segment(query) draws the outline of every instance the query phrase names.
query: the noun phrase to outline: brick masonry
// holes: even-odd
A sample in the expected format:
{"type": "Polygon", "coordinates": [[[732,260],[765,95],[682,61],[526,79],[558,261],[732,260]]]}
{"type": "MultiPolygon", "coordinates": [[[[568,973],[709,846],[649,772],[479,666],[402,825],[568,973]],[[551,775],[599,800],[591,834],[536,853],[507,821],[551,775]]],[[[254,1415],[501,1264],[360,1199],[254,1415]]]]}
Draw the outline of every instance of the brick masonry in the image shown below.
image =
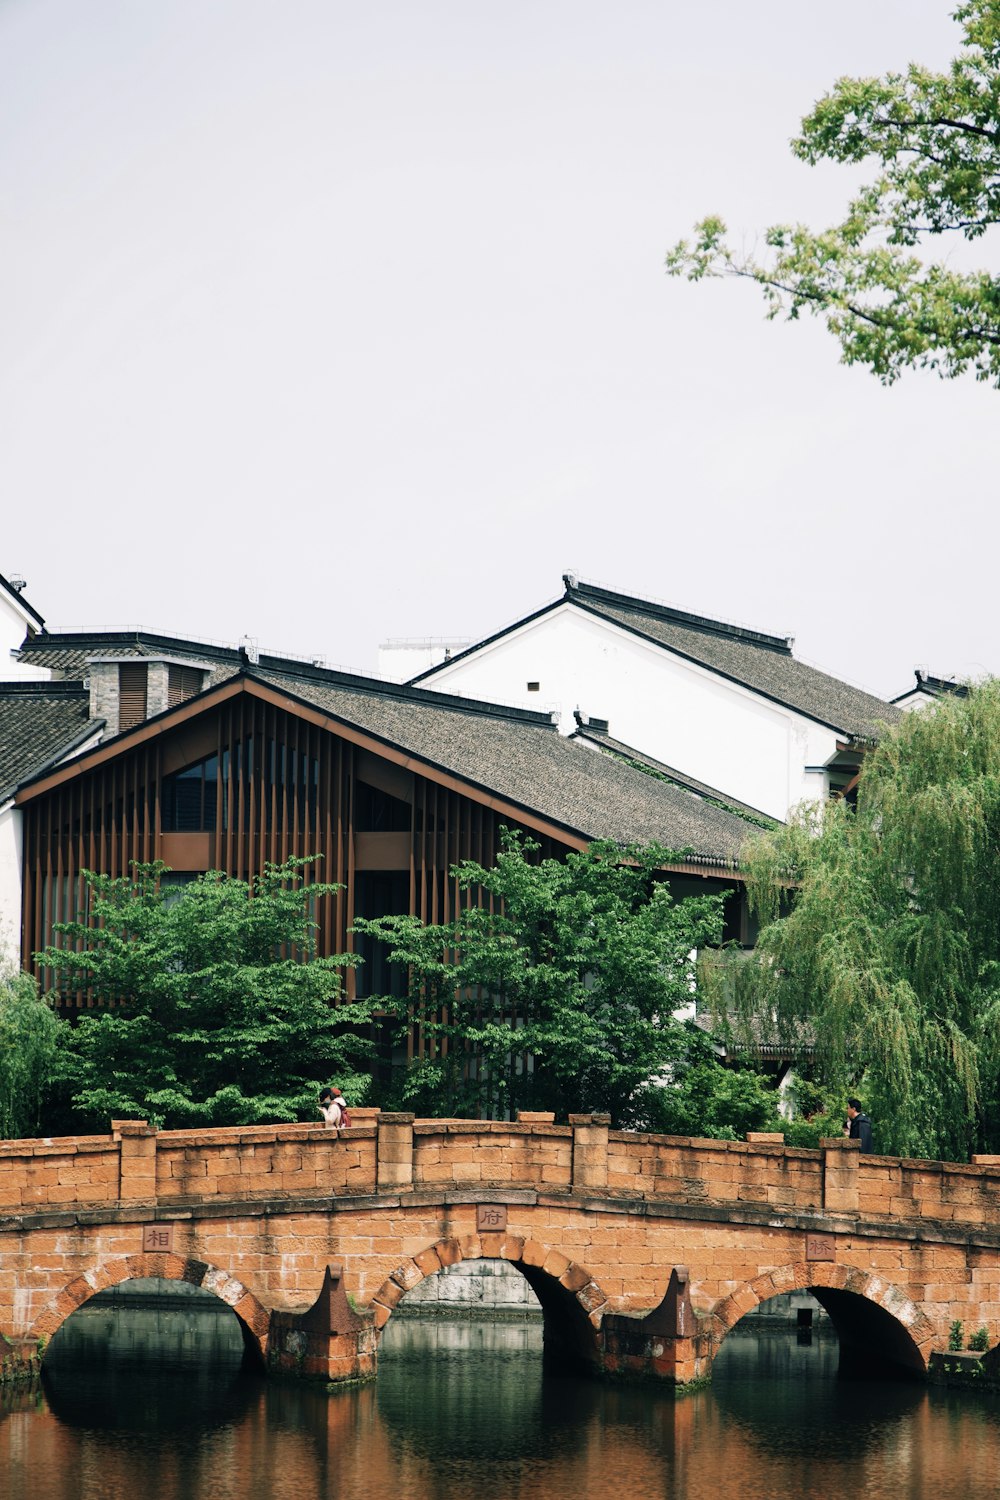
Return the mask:
{"type": "Polygon", "coordinates": [[[839,1137],[812,1151],[789,1148],[773,1138],[731,1143],[610,1131],[606,1115],[574,1116],[566,1127],[543,1115],[523,1115],[514,1123],[429,1120],[359,1109],[349,1131],[314,1124],[157,1133],[141,1122],[116,1122],[111,1135],[0,1144],[0,1332],[28,1357],[94,1291],[137,1276],[162,1276],[207,1286],[235,1309],[262,1357],[277,1368],[334,1379],[363,1379],[374,1373],[378,1335],[406,1293],[440,1268],[479,1258],[503,1260],[520,1268],[543,1304],[547,1337],[611,1372],[656,1375],[682,1383],[705,1376],[726,1333],[744,1314],[772,1295],[808,1289],[853,1296],[888,1315],[904,1337],[913,1368],[925,1369],[931,1352],[945,1349],[951,1320],[988,1328],[991,1348],[1000,1338],[1000,1159],[951,1164],[865,1156],[839,1137]],[[477,1208],[487,1203],[506,1207],[504,1232],[477,1232],[477,1208]]]}

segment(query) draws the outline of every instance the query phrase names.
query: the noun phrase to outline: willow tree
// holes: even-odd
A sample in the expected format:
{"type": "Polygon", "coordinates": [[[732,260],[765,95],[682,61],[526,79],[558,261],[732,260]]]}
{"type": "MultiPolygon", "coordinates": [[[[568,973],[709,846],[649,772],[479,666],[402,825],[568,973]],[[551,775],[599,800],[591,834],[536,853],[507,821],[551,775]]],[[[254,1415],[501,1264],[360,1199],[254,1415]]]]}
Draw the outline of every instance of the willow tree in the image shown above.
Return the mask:
{"type": "Polygon", "coordinates": [[[886,384],[908,367],[928,367],[949,378],[970,370],[980,379],[1000,387],[1000,280],[991,266],[969,270],[955,265],[948,252],[955,241],[980,239],[1000,221],[1000,8],[995,0],[970,0],[954,11],[966,44],[944,73],[914,64],[880,78],[842,78],[805,119],[792,151],[803,162],[875,163],[875,173],[850,202],[840,222],[818,231],[800,224],[777,224],[763,233],[764,254],[748,256],[728,244],[723,219],[711,215],[696,226],[694,241],[681,241],[666,258],[669,272],[696,280],[709,276],[736,276],[758,283],[772,316],[820,315],[841,345],[844,362],[865,365],[886,384]]]}
{"type": "Polygon", "coordinates": [[[49,1097],[62,1072],[61,1044],[67,1032],[66,1024],[59,1020],[52,1006],[40,995],[34,978],[0,964],[0,1138],[24,1137],[39,1133],[49,1097]]]}
{"type": "Polygon", "coordinates": [[[736,1014],[744,1026],[773,1022],[786,1034],[807,1028],[820,1072],[829,1083],[859,1089],[875,1121],[876,1150],[960,1160],[972,1149],[1000,1150],[1000,681],[991,681],[912,714],[887,731],[863,767],[854,809],[843,802],[805,811],[785,827],[756,841],[749,854],[750,898],[764,924],[757,947],[735,981],[736,1014]]]}

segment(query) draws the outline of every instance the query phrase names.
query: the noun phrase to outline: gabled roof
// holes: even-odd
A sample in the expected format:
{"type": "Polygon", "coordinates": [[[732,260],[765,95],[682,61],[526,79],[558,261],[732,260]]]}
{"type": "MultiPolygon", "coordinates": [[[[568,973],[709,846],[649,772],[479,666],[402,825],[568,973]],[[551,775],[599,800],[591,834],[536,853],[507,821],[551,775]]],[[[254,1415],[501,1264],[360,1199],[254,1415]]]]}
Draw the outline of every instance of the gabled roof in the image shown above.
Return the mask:
{"type": "Polygon", "coordinates": [[[648,638],[820,723],[864,741],[878,739],[880,725],[898,720],[899,711],[884,701],[793,658],[791,639],[771,636],[679,611],[670,607],[567,579],[566,598],[591,612],[648,638]]]}
{"type": "Polygon", "coordinates": [[[20,783],[44,772],[99,732],[102,722],[88,719],[89,696],[80,683],[0,681],[0,803],[7,802],[20,783]]]}
{"type": "Polygon", "coordinates": [[[39,629],[44,629],[44,620],[41,616],[28,602],[23,596],[20,588],[16,587],[2,575],[0,575],[0,588],[15,602],[20,612],[27,618],[35,622],[39,629]]]}
{"type": "Polygon", "coordinates": [[[210,681],[222,680],[239,667],[240,651],[235,647],[140,631],[46,632],[27,636],[17,654],[19,660],[74,678],[85,677],[89,662],[96,658],[110,659],[139,657],[160,660],[169,659],[190,662],[194,656],[212,667],[210,681]]]}
{"type": "Polygon", "coordinates": [[[955,696],[964,698],[969,695],[970,687],[969,683],[952,678],[944,679],[929,674],[918,668],[914,670],[915,685],[891,700],[893,704],[899,704],[919,694],[925,694],[931,697],[955,696]]]}
{"type": "MultiPolygon", "coordinates": [[[[801,662],[792,655],[792,638],[774,636],[692,614],[656,602],[608,590],[564,575],[564,596],[452,658],[448,667],[567,603],[608,621],[851,738],[866,742],[877,740],[881,724],[895,722],[901,712],[891,704],[801,662]]],[[[442,670],[438,666],[411,679],[416,684],[442,670]]]]}
{"type": "MultiPolygon", "coordinates": [[[[700,800],[681,788],[561,736],[548,714],[489,704],[415,687],[265,656],[251,668],[233,650],[228,661],[218,660],[219,681],[197,696],[129,730],[80,760],[81,771],[97,756],[103,758],[125,751],[137,738],[159,733],[213,705],[213,701],[238,689],[267,696],[292,711],[317,710],[335,731],[341,725],[356,739],[421,773],[441,778],[514,818],[524,814],[577,840],[610,839],[621,844],[658,842],[685,855],[683,865],[732,871],[750,830],[738,816],[700,800]]],[[[26,786],[27,798],[49,783],[26,786]]]]}

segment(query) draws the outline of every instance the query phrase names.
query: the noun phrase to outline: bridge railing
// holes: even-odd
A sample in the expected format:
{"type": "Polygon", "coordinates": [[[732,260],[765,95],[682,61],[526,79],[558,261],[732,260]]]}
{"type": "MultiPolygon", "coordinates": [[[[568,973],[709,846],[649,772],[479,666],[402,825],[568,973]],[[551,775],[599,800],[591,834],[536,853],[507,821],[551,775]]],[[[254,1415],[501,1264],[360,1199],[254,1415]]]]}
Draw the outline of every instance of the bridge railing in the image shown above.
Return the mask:
{"type": "Polygon", "coordinates": [[[703,1216],[817,1215],[843,1219],[918,1223],[922,1220],[1000,1229],[1000,1157],[977,1157],[968,1165],[860,1155],[856,1143],[833,1139],[816,1151],[786,1147],[780,1136],[752,1135],[740,1143],[611,1131],[606,1114],[573,1115],[567,1125],[556,1125],[550,1113],[521,1113],[514,1122],[418,1120],[409,1114],[358,1109],[352,1127],[338,1131],[319,1123],[158,1132],[142,1121],[115,1121],[110,1135],[0,1142],[0,1223],[32,1215],[97,1212],[137,1205],[165,1210],[197,1204],[365,1197],[374,1193],[526,1192],[658,1205],[664,1211],[691,1210],[703,1216]]]}

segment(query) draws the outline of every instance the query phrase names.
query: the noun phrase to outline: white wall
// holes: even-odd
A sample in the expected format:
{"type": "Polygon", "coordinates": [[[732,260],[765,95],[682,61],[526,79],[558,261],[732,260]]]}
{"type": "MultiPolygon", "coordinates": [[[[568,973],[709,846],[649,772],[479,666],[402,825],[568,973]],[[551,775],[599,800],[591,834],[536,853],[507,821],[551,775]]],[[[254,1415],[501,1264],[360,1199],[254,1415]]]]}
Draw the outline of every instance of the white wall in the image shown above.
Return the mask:
{"type": "Polygon", "coordinates": [[[11,800],[0,809],[0,967],[7,961],[20,968],[21,888],[21,815],[11,800]]]}
{"type": "Polygon", "coordinates": [[[470,645],[468,640],[433,639],[429,640],[391,640],[380,644],[378,651],[378,674],[392,681],[403,682],[449,659],[470,645]]]}
{"type": "MultiPolygon", "coordinates": [[[[11,799],[0,808],[0,964],[6,959],[20,966],[22,872],[22,833],[23,815],[11,799]]],[[[75,749],[71,755],[64,758],[64,762],[73,759],[100,743],[100,731],[95,731],[93,735],[75,749]]]]}
{"type": "Polygon", "coordinates": [[[740,801],[781,819],[801,800],[820,800],[826,795],[826,776],[805,767],[823,767],[836,753],[836,733],[629,632],[564,602],[542,617],[530,622],[458,662],[444,664],[421,685],[539,709],[557,709],[563,733],[572,733],[576,706],[586,715],[608,719],[610,735],[740,801]],[[528,692],[527,683],[538,682],[538,692],[528,692]]]}
{"type": "Polygon", "coordinates": [[[32,626],[37,628],[37,623],[4,588],[0,587],[0,681],[19,680],[48,680],[53,674],[47,669],[15,661],[10,653],[20,647],[28,631],[29,619],[32,626]]]}

